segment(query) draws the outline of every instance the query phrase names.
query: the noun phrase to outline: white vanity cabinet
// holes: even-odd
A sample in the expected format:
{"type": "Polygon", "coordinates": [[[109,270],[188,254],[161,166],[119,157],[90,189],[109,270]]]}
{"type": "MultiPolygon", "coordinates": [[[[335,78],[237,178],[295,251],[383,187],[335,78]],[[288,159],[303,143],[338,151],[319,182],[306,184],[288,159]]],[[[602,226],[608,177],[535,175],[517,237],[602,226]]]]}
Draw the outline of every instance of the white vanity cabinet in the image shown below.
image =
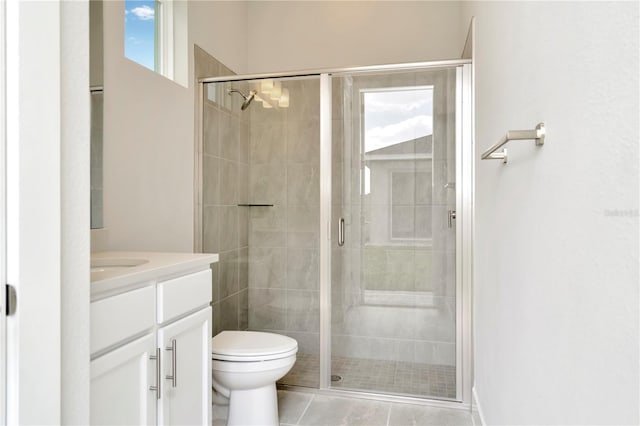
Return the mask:
{"type": "Polygon", "coordinates": [[[148,389],[155,384],[155,361],[149,359],[156,354],[155,336],[151,333],[143,337],[113,350],[91,362],[90,409],[90,420],[92,425],[156,425],[156,395],[148,389]]]}
{"type": "Polygon", "coordinates": [[[158,424],[167,425],[205,425],[209,423],[211,376],[211,350],[210,346],[211,326],[211,308],[207,308],[159,329],[158,334],[158,344],[161,348],[165,348],[162,371],[165,378],[163,391],[158,407],[158,424]]]}
{"type": "Polygon", "coordinates": [[[91,424],[100,425],[122,425],[129,424],[156,425],[156,397],[149,389],[155,379],[156,361],[150,358],[156,354],[155,317],[155,286],[153,282],[146,282],[139,288],[92,302],[91,307],[91,340],[90,345],[92,356],[90,367],[90,416],[91,424]]]}
{"type": "Polygon", "coordinates": [[[162,365],[162,376],[166,379],[158,407],[158,423],[162,425],[201,425],[210,424],[209,417],[211,402],[211,309],[209,305],[211,298],[211,269],[158,283],[158,304],[157,319],[159,324],[158,335],[158,346],[163,349],[162,365]],[[190,315],[183,317],[180,313],[196,311],[190,315]]]}
{"type": "Polygon", "coordinates": [[[181,269],[169,264],[166,268],[152,266],[142,273],[117,276],[110,282],[106,278],[96,282],[102,293],[94,294],[92,289],[91,318],[91,356],[90,415],[91,425],[165,425],[210,424],[211,388],[211,270],[208,264],[217,261],[217,256],[191,255],[200,259],[199,264],[190,263],[181,269]],[[121,291],[113,291],[111,284],[119,284],[121,291]],[[102,289],[110,289],[106,294],[102,289]]]}

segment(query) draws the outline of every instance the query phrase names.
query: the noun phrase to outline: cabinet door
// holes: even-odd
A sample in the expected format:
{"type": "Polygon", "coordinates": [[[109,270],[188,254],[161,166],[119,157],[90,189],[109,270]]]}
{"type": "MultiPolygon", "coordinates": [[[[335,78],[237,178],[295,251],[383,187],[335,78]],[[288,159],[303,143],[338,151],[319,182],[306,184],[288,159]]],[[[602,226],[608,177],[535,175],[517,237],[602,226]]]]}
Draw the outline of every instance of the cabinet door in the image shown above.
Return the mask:
{"type": "Polygon", "coordinates": [[[209,307],[159,329],[158,334],[158,343],[163,353],[161,365],[164,379],[162,385],[163,389],[158,412],[158,424],[163,425],[201,425],[210,424],[211,388],[211,308],[209,307]]]}
{"type": "Polygon", "coordinates": [[[91,361],[90,408],[90,420],[92,425],[156,425],[156,392],[148,388],[156,385],[155,380],[156,361],[149,358],[156,353],[154,334],[149,334],[110,352],[91,361]]]}

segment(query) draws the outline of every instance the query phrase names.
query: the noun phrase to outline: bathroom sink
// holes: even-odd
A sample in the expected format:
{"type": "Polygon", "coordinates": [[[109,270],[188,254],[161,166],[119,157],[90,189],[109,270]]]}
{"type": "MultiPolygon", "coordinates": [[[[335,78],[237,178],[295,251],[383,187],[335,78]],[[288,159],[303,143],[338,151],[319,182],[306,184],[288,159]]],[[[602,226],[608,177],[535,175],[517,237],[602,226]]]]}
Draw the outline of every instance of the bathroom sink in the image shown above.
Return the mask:
{"type": "Polygon", "coordinates": [[[148,263],[149,261],[145,259],[127,258],[98,258],[96,259],[92,259],[90,264],[91,272],[103,272],[121,270],[126,270],[126,269],[142,265],[148,263]]]}

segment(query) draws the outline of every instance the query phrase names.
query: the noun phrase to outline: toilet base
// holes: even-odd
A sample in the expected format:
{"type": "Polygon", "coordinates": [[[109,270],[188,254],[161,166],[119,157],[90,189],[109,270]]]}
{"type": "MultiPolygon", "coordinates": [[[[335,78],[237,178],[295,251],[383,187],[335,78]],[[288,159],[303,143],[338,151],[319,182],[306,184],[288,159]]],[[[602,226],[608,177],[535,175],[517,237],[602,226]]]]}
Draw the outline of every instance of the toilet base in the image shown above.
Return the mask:
{"type": "Polygon", "coordinates": [[[229,410],[227,426],[279,426],[277,395],[275,382],[261,388],[246,390],[237,390],[231,391],[229,402],[229,410]]]}

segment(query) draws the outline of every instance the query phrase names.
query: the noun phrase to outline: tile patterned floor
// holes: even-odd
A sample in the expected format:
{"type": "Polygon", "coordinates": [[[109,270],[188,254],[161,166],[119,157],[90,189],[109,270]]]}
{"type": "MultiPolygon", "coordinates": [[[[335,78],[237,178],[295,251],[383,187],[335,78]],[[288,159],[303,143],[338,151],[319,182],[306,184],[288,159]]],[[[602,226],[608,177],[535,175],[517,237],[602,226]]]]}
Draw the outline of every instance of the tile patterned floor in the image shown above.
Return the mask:
{"type": "MultiPolygon", "coordinates": [[[[318,425],[331,426],[335,425],[392,426],[470,426],[475,424],[470,411],[459,409],[439,408],[421,405],[385,402],[357,398],[329,396],[305,392],[283,391],[278,391],[278,399],[280,423],[283,426],[289,425],[312,426],[318,425]]],[[[213,414],[213,426],[223,426],[226,421],[226,407],[214,407],[213,414]]]]}
{"type": "Polygon", "coordinates": [[[319,388],[319,355],[309,354],[299,352],[296,357],[296,362],[290,372],[281,379],[277,384],[282,384],[315,388],[319,388]]]}
{"type": "MultiPolygon", "coordinates": [[[[424,396],[443,398],[455,398],[455,367],[451,366],[425,364],[340,357],[332,357],[332,373],[343,377],[339,382],[333,382],[332,386],[338,388],[362,390],[370,390],[383,393],[424,396]]],[[[319,387],[319,356],[311,354],[299,353],[296,363],[290,372],[277,383],[315,388],[319,387]]]]}

